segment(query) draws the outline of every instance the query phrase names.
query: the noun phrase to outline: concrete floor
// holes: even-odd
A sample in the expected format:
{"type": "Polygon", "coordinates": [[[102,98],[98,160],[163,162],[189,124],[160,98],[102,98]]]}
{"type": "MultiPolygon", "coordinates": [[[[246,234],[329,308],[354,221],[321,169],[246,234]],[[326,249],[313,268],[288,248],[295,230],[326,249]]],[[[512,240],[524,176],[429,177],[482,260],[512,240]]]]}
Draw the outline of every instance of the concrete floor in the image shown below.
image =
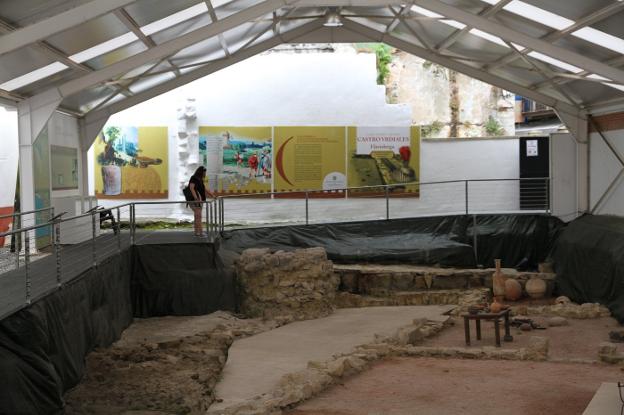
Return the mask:
{"type": "Polygon", "coordinates": [[[223,409],[273,390],[283,376],[306,368],[309,361],[321,361],[331,358],[334,354],[350,352],[355,346],[373,342],[375,335],[388,336],[393,335],[399,328],[411,324],[414,319],[424,318],[436,321],[442,321],[446,319],[445,313],[451,310],[454,306],[404,306],[402,307],[384,307],[340,309],[329,317],[292,323],[273,330],[250,337],[235,341],[229,350],[228,359],[222,374],[222,379],[216,386],[216,398],[224,400],[211,406],[211,410],[223,409]]]}

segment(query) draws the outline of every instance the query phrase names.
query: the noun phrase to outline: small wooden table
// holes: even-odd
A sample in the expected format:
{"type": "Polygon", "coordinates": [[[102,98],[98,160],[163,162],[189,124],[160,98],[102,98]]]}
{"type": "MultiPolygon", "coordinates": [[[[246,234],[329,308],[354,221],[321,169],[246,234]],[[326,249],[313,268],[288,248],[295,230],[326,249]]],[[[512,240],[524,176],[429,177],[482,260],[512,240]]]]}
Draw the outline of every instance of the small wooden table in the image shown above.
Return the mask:
{"type": "Polygon", "coordinates": [[[464,321],[465,337],[466,345],[470,346],[470,327],[469,320],[475,320],[476,332],[476,336],[477,340],[481,340],[481,320],[494,321],[495,327],[496,346],[501,348],[500,331],[500,319],[504,317],[505,334],[504,341],[511,342],[513,338],[510,333],[510,321],[509,323],[510,308],[497,313],[485,313],[485,312],[474,314],[463,314],[464,321]]]}

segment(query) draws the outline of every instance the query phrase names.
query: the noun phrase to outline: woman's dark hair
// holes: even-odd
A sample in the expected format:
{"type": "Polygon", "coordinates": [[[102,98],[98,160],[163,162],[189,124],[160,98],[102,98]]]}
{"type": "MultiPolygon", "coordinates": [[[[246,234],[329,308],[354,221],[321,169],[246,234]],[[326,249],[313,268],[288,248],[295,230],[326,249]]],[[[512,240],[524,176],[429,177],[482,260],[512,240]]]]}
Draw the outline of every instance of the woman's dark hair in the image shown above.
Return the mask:
{"type": "Polygon", "coordinates": [[[202,179],[206,171],[206,168],[203,166],[201,166],[197,168],[193,175],[193,177],[197,178],[198,179],[202,179]]]}

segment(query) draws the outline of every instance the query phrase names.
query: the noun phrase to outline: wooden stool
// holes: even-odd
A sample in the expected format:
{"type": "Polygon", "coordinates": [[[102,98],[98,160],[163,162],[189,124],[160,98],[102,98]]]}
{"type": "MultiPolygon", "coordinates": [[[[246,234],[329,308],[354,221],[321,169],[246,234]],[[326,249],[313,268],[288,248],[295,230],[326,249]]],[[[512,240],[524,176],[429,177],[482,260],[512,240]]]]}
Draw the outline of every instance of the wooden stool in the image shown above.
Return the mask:
{"type": "Polygon", "coordinates": [[[500,319],[504,317],[504,322],[505,332],[504,341],[511,342],[513,338],[510,333],[510,325],[509,318],[510,310],[506,309],[498,313],[487,313],[467,314],[461,315],[464,319],[465,339],[466,345],[470,346],[470,327],[469,320],[475,320],[476,332],[476,336],[477,340],[481,340],[481,320],[494,321],[495,327],[496,346],[501,348],[500,333],[500,319]]]}

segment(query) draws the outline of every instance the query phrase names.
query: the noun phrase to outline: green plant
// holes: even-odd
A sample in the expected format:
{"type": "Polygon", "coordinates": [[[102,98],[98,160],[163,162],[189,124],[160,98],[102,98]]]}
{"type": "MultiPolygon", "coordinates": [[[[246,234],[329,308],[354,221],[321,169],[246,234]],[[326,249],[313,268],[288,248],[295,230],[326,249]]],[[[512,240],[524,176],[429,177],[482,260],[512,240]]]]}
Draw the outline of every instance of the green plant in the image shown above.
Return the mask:
{"type": "Polygon", "coordinates": [[[358,43],[355,45],[357,52],[362,52],[375,53],[376,57],[377,77],[377,84],[384,85],[390,73],[389,66],[392,61],[392,48],[386,44],[380,43],[358,43]]]}
{"type": "Polygon", "coordinates": [[[392,57],[391,50],[390,46],[383,44],[378,44],[375,51],[377,59],[377,69],[378,73],[377,82],[380,85],[384,85],[390,73],[389,66],[392,61],[392,57]]]}
{"type": "Polygon", "coordinates": [[[437,120],[434,121],[434,122],[428,125],[423,125],[421,128],[421,132],[423,137],[432,137],[432,136],[437,134],[441,131],[444,126],[444,125],[441,121],[437,120]]]}
{"type": "Polygon", "coordinates": [[[504,134],[505,132],[504,128],[502,126],[499,121],[492,116],[489,116],[487,121],[484,125],[484,129],[487,135],[490,136],[499,136],[504,134]]]}

